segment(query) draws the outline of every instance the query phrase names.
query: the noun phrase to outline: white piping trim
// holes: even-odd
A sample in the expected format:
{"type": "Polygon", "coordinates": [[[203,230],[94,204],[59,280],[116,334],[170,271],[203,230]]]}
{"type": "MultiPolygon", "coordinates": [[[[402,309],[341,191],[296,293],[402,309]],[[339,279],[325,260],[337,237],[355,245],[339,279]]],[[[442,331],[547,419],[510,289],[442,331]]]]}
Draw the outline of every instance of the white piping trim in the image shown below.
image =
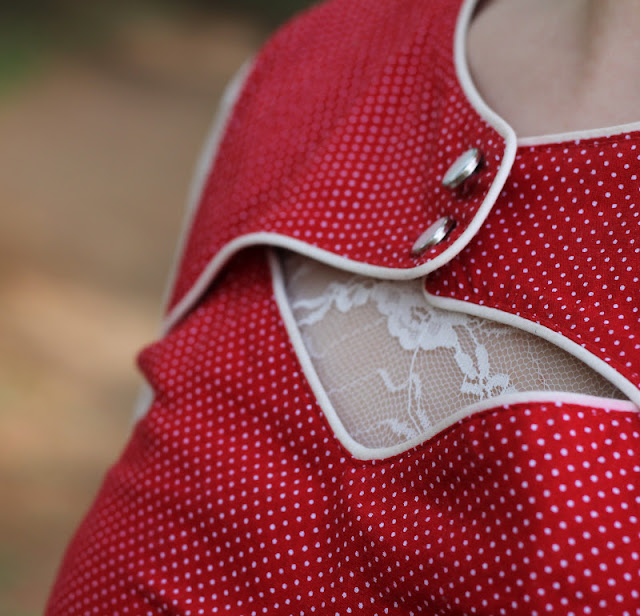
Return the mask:
{"type": "MultiPolygon", "coordinates": [[[[406,280],[424,276],[445,264],[460,253],[481,227],[499,195],[510,172],[519,142],[511,126],[488,106],[473,83],[466,60],[466,45],[468,29],[478,0],[465,0],[461,8],[456,27],[454,43],[454,62],[457,77],[461,87],[469,102],[479,115],[505,139],[505,148],[502,161],[494,180],[476,214],[458,239],[438,256],[415,268],[403,269],[371,265],[340,256],[289,236],[268,232],[249,233],[235,238],[221,248],[203,270],[198,278],[178,304],[170,311],[164,322],[163,331],[167,331],[184,316],[211,283],[227,261],[238,251],[249,246],[262,244],[292,250],[331,266],[360,275],[392,280],[406,280]]],[[[199,164],[190,193],[190,211],[184,225],[180,246],[166,295],[175,283],[177,266],[207,174],[223,133],[228,116],[218,120],[199,164]]],[[[234,97],[239,94],[251,67],[249,62],[242,69],[232,85],[228,99],[227,115],[232,111],[234,97]]],[[[541,144],[554,135],[527,138],[521,141],[528,144],[541,144]]],[[[606,129],[597,129],[593,131],[584,131],[573,135],[592,136],[606,129]]],[[[610,128],[613,132],[622,128],[633,128],[636,124],[610,128]]],[[[561,137],[573,134],[567,133],[557,136],[561,137]]]]}
{"type": "Polygon", "coordinates": [[[550,145],[566,143],[570,143],[584,139],[599,138],[606,138],[635,131],[640,131],[640,121],[598,128],[555,133],[537,136],[518,138],[518,146],[525,147],[543,145],[550,145]]]}
{"type": "Polygon", "coordinates": [[[178,266],[184,250],[204,187],[226,130],[227,124],[253,66],[253,60],[251,59],[245,62],[235,74],[225,89],[222,96],[200,153],[189,185],[185,211],[175,253],[163,295],[163,305],[167,306],[178,275],[178,266]]]}
{"type": "MultiPolygon", "coordinates": [[[[188,189],[185,211],[182,220],[181,230],[172,262],[163,293],[162,305],[167,305],[178,274],[178,267],[197,208],[205,184],[232,112],[252,67],[252,60],[248,60],[241,66],[227,86],[221,98],[213,120],[195,166],[188,189]]],[[[132,415],[132,421],[136,423],[145,416],[154,400],[154,392],[150,385],[143,383],[138,392],[132,415]]],[[[165,328],[161,325],[161,334],[165,332],[165,328]]]]}
{"type": "Polygon", "coordinates": [[[141,419],[145,417],[155,399],[155,393],[152,387],[146,382],[144,382],[139,389],[132,417],[133,425],[141,419]]]}
{"type": "Polygon", "coordinates": [[[624,377],[607,363],[578,344],[551,329],[522,317],[494,308],[471,303],[466,301],[432,295],[423,286],[423,294],[429,303],[437,308],[458,312],[505,324],[535,335],[546,340],[572,355],[587,365],[623,392],[636,405],[640,405],[640,390],[630,381],[624,377]]]}
{"type": "MultiPolygon", "coordinates": [[[[210,262],[190,290],[166,317],[161,330],[166,333],[188,310],[235,252],[251,245],[264,244],[296,251],[334,267],[362,275],[399,280],[411,279],[423,276],[443,265],[459,253],[482,225],[504,185],[513,163],[518,146],[542,145],[594,137],[604,137],[640,129],[640,121],[611,127],[522,138],[517,138],[511,126],[489,107],[478,92],[471,78],[466,59],[466,41],[473,13],[479,0],[465,0],[458,17],[454,45],[454,62],[459,83],[470,104],[505,140],[505,149],[501,166],[488,193],[469,226],[453,244],[436,258],[418,267],[402,270],[360,263],[283,235],[263,232],[240,236],[223,247],[210,262]]],[[[234,107],[253,65],[253,61],[247,61],[231,81],[221,100],[220,107],[198,160],[188,193],[187,205],[176,252],[165,289],[163,304],[167,304],[178,274],[178,267],[206,180],[234,107]]],[[[637,396],[638,390],[627,380],[624,388],[586,361],[590,365],[632,398],[637,396]]],[[[141,392],[135,413],[136,418],[144,414],[143,406],[149,398],[149,392],[141,392]]],[[[620,379],[624,378],[599,359],[603,369],[609,369],[620,379]]],[[[471,314],[472,310],[457,310],[471,314]]],[[[578,344],[574,346],[586,353],[578,344]]],[[[562,343],[571,343],[563,338],[562,343]]]]}
{"type": "Polygon", "coordinates": [[[437,429],[426,432],[415,438],[392,447],[372,448],[361,445],[350,436],[339,417],[321,382],[303,341],[288,300],[282,270],[277,256],[273,250],[268,250],[268,257],[275,300],[295,353],[308,383],[322,412],[326,418],[332,431],[345,450],[355,458],[361,460],[380,460],[401,454],[423,443],[462,419],[479,412],[508,405],[546,402],[550,404],[561,403],[568,403],[591,408],[598,408],[633,413],[637,413],[639,409],[633,402],[572,393],[545,391],[522,392],[500,396],[465,407],[450,416],[445,423],[439,425],[437,429]]]}
{"type": "Polygon", "coordinates": [[[283,248],[321,262],[329,266],[359,275],[391,280],[408,280],[422,277],[442,266],[464,248],[464,244],[458,246],[460,240],[468,235],[473,235],[481,224],[482,220],[475,224],[471,225],[450,248],[432,260],[413,268],[403,269],[372,265],[342,257],[330,251],[308,244],[301,240],[272,232],[257,232],[239,236],[223,246],[209,262],[195,283],[166,317],[163,328],[165,334],[183,317],[215,278],[227,261],[242,248],[259,245],[283,248]]]}
{"type": "Polygon", "coordinates": [[[466,45],[469,28],[478,0],[465,0],[461,8],[456,27],[454,46],[454,62],[457,76],[460,86],[468,101],[480,116],[502,136],[506,142],[502,165],[491,188],[499,184],[498,195],[511,169],[517,148],[517,140],[516,135],[512,127],[492,109],[486,103],[477,89],[471,77],[467,61],[467,49],[466,45]]]}
{"type": "Polygon", "coordinates": [[[546,134],[526,137],[518,137],[508,123],[487,105],[477,89],[471,77],[467,61],[466,44],[470,24],[479,0],[466,0],[460,12],[456,33],[455,60],[459,82],[465,94],[478,113],[501,133],[499,126],[505,124],[513,135],[517,147],[523,147],[560,144],[564,142],[569,143],[576,141],[598,137],[604,138],[640,130],[640,121],[604,127],[546,134]]]}
{"type": "Polygon", "coordinates": [[[466,0],[459,19],[455,35],[455,63],[461,85],[479,114],[505,139],[505,149],[500,167],[483,201],[471,221],[455,242],[436,257],[414,268],[402,269],[371,265],[340,256],[297,239],[276,233],[264,232],[249,233],[235,238],[221,248],[206,266],[190,289],[166,317],[164,327],[166,332],[188,312],[190,308],[211,283],[227,261],[240,249],[260,244],[288,249],[317,260],[331,266],[360,275],[392,280],[403,280],[419,278],[437,269],[448,262],[461,252],[483,224],[501,191],[511,169],[516,154],[516,139],[512,128],[489,108],[480,97],[472,83],[465,63],[459,59],[465,56],[465,36],[476,0],[466,0]]]}

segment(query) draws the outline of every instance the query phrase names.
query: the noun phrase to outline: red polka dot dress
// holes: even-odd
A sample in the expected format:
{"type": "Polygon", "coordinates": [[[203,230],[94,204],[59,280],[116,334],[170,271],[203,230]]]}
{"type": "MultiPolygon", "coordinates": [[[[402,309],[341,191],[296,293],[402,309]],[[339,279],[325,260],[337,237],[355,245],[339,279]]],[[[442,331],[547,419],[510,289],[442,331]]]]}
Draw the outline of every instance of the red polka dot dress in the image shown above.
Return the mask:
{"type": "Polygon", "coordinates": [[[46,609],[48,616],[97,615],[419,615],[640,615],[640,313],[640,130],[636,127],[518,143],[512,130],[478,98],[461,58],[474,1],[334,0],[306,13],[279,32],[256,59],[230,114],[212,164],[207,168],[174,280],[164,336],[141,352],[139,363],[154,396],[69,547],[46,609]],[[621,393],[618,399],[573,391],[526,391],[502,395],[452,411],[439,426],[389,447],[366,446],[351,437],[336,413],[287,309],[275,248],[282,248],[344,272],[382,281],[418,281],[426,302],[439,309],[488,320],[539,337],[587,366],[621,393]]]}

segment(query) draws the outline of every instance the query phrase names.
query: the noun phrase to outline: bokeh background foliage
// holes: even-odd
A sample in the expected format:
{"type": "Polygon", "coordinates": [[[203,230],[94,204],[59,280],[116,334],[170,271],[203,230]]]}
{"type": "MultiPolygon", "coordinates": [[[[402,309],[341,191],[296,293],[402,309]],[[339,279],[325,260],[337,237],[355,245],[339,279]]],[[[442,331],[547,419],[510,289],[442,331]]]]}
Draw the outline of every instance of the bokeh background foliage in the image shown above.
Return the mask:
{"type": "Polygon", "coordinates": [[[0,503],[0,616],[35,616],[41,613],[65,546],[100,485],[101,478],[124,445],[131,428],[131,411],[140,382],[132,360],[138,350],[157,335],[164,282],[176,243],[190,173],[224,85],[243,62],[253,54],[275,26],[311,3],[306,0],[24,0],[0,3],[0,503]]]}
{"type": "Polygon", "coordinates": [[[49,53],[62,51],[80,53],[98,49],[108,41],[123,20],[162,15],[166,18],[179,20],[191,18],[208,19],[223,15],[242,18],[269,32],[297,12],[311,5],[313,0],[93,0],[20,0],[20,2],[0,2],[0,94],[7,85],[22,77],[49,53]]]}

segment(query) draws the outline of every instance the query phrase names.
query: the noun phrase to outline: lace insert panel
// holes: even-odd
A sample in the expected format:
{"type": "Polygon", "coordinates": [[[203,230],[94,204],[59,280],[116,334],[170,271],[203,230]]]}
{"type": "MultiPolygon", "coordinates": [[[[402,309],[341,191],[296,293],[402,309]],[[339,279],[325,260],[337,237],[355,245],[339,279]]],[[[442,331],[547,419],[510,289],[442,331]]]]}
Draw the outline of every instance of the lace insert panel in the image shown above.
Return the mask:
{"type": "Polygon", "coordinates": [[[373,448],[394,446],[429,432],[436,432],[447,425],[450,416],[467,406],[505,394],[528,391],[566,391],[620,399],[626,398],[617,388],[581,361],[548,341],[508,325],[431,306],[422,292],[422,281],[384,281],[346,273],[292,253],[283,256],[283,269],[288,299],[303,340],[319,378],[343,425],[352,438],[364,446],[373,448]]]}

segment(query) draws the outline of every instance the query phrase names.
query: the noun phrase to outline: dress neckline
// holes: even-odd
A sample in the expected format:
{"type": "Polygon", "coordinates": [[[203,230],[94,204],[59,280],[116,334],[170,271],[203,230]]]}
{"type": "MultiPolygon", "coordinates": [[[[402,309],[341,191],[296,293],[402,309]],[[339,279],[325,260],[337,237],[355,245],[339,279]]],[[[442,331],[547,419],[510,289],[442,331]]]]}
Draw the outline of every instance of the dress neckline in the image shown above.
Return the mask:
{"type": "Polygon", "coordinates": [[[460,86],[465,97],[474,110],[494,128],[506,136],[507,140],[514,139],[517,148],[568,144],[587,139],[598,139],[616,137],[624,137],[629,133],[640,130],[640,121],[609,126],[587,129],[522,137],[517,135],[509,123],[491,108],[486,102],[478,90],[469,70],[467,55],[467,44],[469,29],[477,8],[481,0],[463,0],[457,19],[454,42],[454,58],[455,72],[460,86]]]}

